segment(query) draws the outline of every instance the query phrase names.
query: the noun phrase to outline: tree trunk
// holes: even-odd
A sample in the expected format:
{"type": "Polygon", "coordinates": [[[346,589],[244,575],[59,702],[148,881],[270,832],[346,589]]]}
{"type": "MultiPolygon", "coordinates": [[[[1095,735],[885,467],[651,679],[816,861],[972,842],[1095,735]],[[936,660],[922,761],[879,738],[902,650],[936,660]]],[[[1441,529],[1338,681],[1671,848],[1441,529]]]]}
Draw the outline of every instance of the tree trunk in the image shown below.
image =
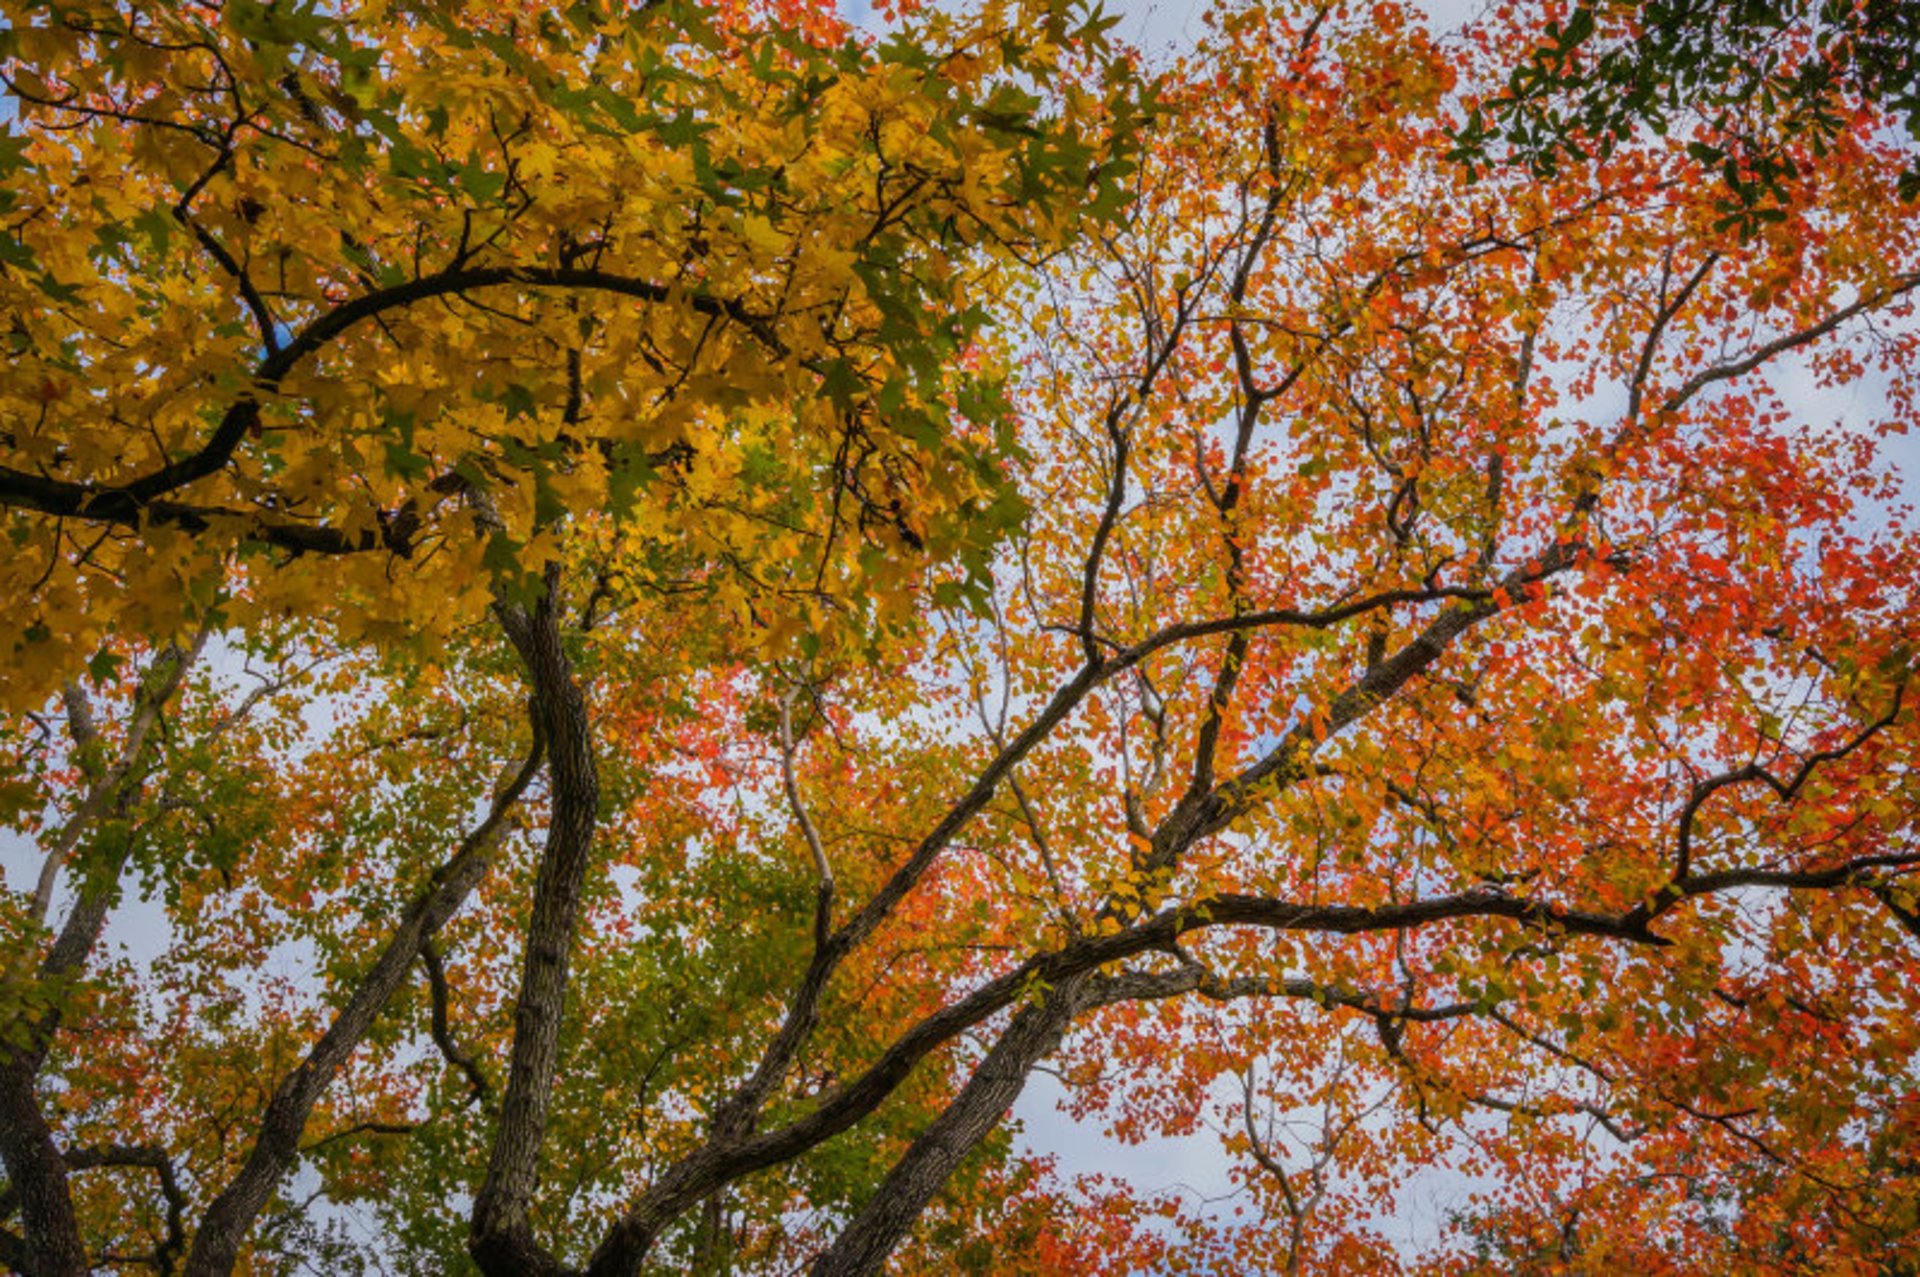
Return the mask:
{"type": "Polygon", "coordinates": [[[552,806],[547,842],[538,871],[524,955],[508,1078],[486,1178],[474,1204],[468,1252],[489,1277],[518,1277],[566,1271],[533,1240],[529,1218],[556,1067],[578,908],[596,826],[599,791],[586,699],[562,647],[558,624],[558,573],[549,570],[545,595],[531,614],[510,605],[500,608],[509,635],[529,670],[548,745],[552,806]]]}
{"type": "Polygon", "coordinates": [[[856,1277],[877,1272],[964,1158],[1000,1124],[1021,1093],[1034,1066],[1056,1049],[1085,996],[1088,976],[1078,974],[1056,984],[1041,1002],[1022,1007],[955,1099],[911,1145],[874,1194],[811,1269],[813,1277],[856,1277]]]}
{"type": "Polygon", "coordinates": [[[66,1164],[38,1107],[30,1061],[15,1056],[0,1063],[0,1147],[25,1228],[23,1273],[28,1277],[85,1277],[90,1271],[68,1188],[66,1164]]]}
{"type": "MultiPolygon", "coordinates": [[[[33,1277],[63,1277],[91,1272],[70,1194],[66,1162],[38,1105],[35,1083],[60,1021],[57,1005],[34,1019],[24,1013],[0,1023],[13,1045],[0,1045],[0,1159],[4,1159],[9,1181],[20,1202],[29,1275],[33,1277]]],[[[131,834],[122,840],[105,871],[82,890],[39,970],[40,981],[53,981],[82,972],[104,928],[121,873],[134,847],[131,834]]],[[[135,770],[122,775],[112,808],[113,817],[125,821],[138,798],[141,777],[135,770]]]]}

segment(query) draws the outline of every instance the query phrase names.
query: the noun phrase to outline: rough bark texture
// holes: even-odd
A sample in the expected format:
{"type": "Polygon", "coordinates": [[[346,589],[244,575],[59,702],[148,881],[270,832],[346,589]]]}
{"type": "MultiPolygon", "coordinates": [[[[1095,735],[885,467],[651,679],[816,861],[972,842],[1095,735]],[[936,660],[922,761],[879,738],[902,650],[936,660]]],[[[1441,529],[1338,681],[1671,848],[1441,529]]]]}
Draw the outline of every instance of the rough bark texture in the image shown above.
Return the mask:
{"type": "Polygon", "coordinates": [[[599,790],[586,700],[563,649],[558,626],[557,573],[548,572],[546,595],[531,613],[510,605],[500,608],[503,621],[532,678],[536,708],[548,743],[552,809],[546,844],[538,871],[524,955],[508,1078],[486,1178],[475,1201],[469,1250],[482,1271],[498,1277],[565,1272],[533,1239],[529,1217],[557,1060],[572,946],[596,822],[599,790]]]}
{"type": "Polygon", "coordinates": [[[90,1272],[68,1189],[66,1163],[37,1105],[31,1062],[14,1056],[0,1066],[0,1155],[4,1155],[11,1189],[15,1193],[26,1230],[18,1266],[27,1277],[79,1277],[90,1272]]]}
{"type": "Polygon", "coordinates": [[[406,980],[420,947],[445,925],[485,873],[506,826],[506,816],[540,766],[541,752],[539,742],[514,781],[495,801],[487,819],[466,838],[454,858],[435,875],[433,884],[405,915],[378,960],[298,1068],[280,1084],[265,1112],[255,1144],[238,1174],[212,1202],[196,1234],[185,1271],[191,1277],[218,1277],[231,1271],[249,1232],[297,1155],[300,1139],[313,1107],[368,1032],[382,1009],[406,980]]]}
{"type": "MultiPolygon", "coordinates": [[[[63,1277],[91,1272],[70,1195],[66,1162],[36,1100],[36,1080],[60,1021],[57,1006],[35,1017],[24,1013],[0,1023],[14,1040],[0,1049],[0,1151],[24,1226],[22,1270],[34,1277],[63,1277]]],[[[149,759],[145,746],[150,729],[203,649],[208,635],[203,630],[187,648],[169,645],[154,660],[134,698],[127,745],[107,781],[90,792],[48,856],[47,867],[56,872],[83,835],[104,813],[126,822],[139,800],[149,759]]],[[[80,884],[78,897],[38,970],[41,981],[56,981],[82,972],[99,938],[118,891],[119,877],[134,848],[130,832],[111,849],[109,862],[80,884]]],[[[68,697],[77,745],[94,733],[90,711],[76,711],[77,691],[68,697]]],[[[51,904],[53,874],[42,873],[43,904],[51,904]]]]}
{"type": "Polygon", "coordinates": [[[961,1161],[998,1126],[1020,1095],[1034,1066],[1054,1050],[1086,997],[1087,977],[1078,975],[1048,990],[1044,1001],[1021,1008],[951,1104],[913,1142],[871,1198],[812,1267],[813,1277],[849,1277],[878,1272],[961,1161]]]}
{"type": "MultiPolygon", "coordinates": [[[[24,1229],[25,1272],[40,1277],[91,1272],[73,1208],[65,1160],[37,1104],[36,1080],[61,1018],[56,1008],[16,1025],[22,1036],[10,1049],[0,1050],[0,1158],[4,1158],[11,1187],[18,1197],[24,1229]]],[[[129,836],[116,850],[111,864],[81,893],[40,969],[40,978],[49,982],[81,972],[104,927],[120,874],[133,847],[129,836]]],[[[130,778],[112,809],[115,816],[124,819],[138,790],[137,780],[130,778]]]]}

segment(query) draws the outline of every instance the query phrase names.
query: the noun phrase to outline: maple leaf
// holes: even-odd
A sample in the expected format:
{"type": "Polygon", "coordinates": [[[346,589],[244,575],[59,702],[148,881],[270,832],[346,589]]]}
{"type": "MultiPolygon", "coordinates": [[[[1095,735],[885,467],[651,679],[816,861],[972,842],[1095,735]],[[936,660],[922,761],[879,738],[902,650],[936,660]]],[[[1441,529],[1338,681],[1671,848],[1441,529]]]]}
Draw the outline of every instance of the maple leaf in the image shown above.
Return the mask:
{"type": "Polygon", "coordinates": [[[110,1261],[197,1274],[371,1265],[508,1274],[1475,1270],[1770,1271],[1886,1268],[1915,1229],[1920,930],[1914,608],[1920,555],[1886,446],[1913,414],[1920,237],[1898,189],[1907,162],[1845,75],[1820,91],[1850,105],[1783,179],[1777,216],[1730,224],[1694,139],[1628,129],[1583,163],[1459,165],[1458,122],[1571,35],[1517,9],[1442,40],[1403,7],[1224,4],[1154,80],[1095,10],[1042,0],[906,11],[877,38],[816,3],[73,6],[7,5],[0,61],[17,112],[0,144],[0,272],[8,358],[0,368],[0,578],[15,615],[0,673],[0,1159],[0,1263],[64,1277],[110,1261]],[[1068,1165],[1015,1139],[1006,1115],[1043,1068],[1073,1119],[1121,1141],[1216,1138],[1236,1191],[1231,1211],[1068,1165]],[[1782,407],[1803,369],[1882,399],[1888,433],[1813,428],[1782,407]],[[1421,1257],[1399,1255],[1382,1219],[1436,1168],[1475,1183],[1421,1257]]]}

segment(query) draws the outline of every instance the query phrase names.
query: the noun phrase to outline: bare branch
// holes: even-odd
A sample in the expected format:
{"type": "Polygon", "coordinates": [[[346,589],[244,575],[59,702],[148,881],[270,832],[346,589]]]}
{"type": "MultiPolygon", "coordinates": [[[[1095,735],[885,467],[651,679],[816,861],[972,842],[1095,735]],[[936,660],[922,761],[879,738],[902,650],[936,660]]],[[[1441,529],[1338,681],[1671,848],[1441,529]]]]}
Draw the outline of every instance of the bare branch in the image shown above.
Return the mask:
{"type": "Polygon", "coordinates": [[[834,880],[832,871],[819,835],[802,800],[795,777],[794,763],[795,753],[791,710],[800,689],[795,688],[782,697],[780,705],[780,763],[783,788],[791,812],[809,848],[818,880],[815,925],[816,948],[825,946],[830,935],[834,880]]]}
{"type": "Polygon", "coordinates": [[[442,1057],[465,1076],[469,1084],[468,1104],[488,1102],[491,1092],[488,1082],[473,1056],[460,1047],[453,1037],[450,1022],[450,995],[443,962],[431,936],[424,936],[420,942],[419,955],[428,980],[430,1000],[430,1035],[442,1057]]]}

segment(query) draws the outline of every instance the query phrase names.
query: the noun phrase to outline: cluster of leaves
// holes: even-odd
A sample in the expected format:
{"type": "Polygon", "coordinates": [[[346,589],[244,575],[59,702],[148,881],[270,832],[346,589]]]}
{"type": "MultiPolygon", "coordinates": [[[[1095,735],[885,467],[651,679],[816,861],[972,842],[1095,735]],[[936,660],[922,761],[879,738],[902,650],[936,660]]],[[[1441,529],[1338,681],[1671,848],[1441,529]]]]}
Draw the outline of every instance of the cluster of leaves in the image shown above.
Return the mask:
{"type": "MultiPolygon", "coordinates": [[[[876,49],[820,28],[727,28],[699,6],[525,6],[224,4],[216,7],[25,4],[8,9],[0,57],[19,115],[3,154],[8,361],[0,387],[10,459],[0,478],[8,505],[53,517],[12,523],[4,587],[32,607],[11,647],[5,684],[29,699],[115,631],[170,635],[196,619],[245,628],[257,617],[309,615],[349,639],[438,633],[483,613],[503,576],[525,597],[562,517],[604,510],[621,532],[602,554],[617,590],[704,587],[729,592],[744,623],[746,579],[777,563],[773,594],[797,600],[764,625],[808,628],[805,600],[836,599],[863,629],[896,600],[883,565],[916,548],[984,572],[985,548],[1018,509],[998,466],[993,369],[966,365],[1005,251],[1036,252],[1120,197],[1123,166],[1101,159],[1102,142],[1022,87],[1062,57],[1063,21],[1014,37],[1003,19],[938,20],[876,49]]],[[[1108,141],[1132,127],[1121,102],[1108,141]]]]}
{"type": "Polygon", "coordinates": [[[1396,4],[1229,3],[1148,94],[1098,18],[1040,3],[917,16],[882,44],[857,39],[820,6],[247,5],[17,8],[4,66],[21,107],[3,272],[21,357],[0,374],[0,489],[23,628],[4,676],[0,814],[15,845],[0,923],[0,1263],[63,1277],[108,1260],[172,1271],[817,1272],[1885,1270],[1920,1221],[1919,536],[1885,449],[1915,418],[1920,237],[1897,188],[1908,159],[1860,109],[1777,176],[1768,217],[1732,223],[1696,139],[1635,130],[1576,164],[1462,168],[1459,130],[1543,38],[1513,13],[1445,41],[1396,4]],[[1022,1147],[1005,1117],[1043,1066],[1078,1120],[1123,1141],[1216,1134],[1235,1176],[1226,1204],[1082,1174],[1022,1147]],[[1403,1255],[1384,1218],[1437,1171],[1466,1185],[1446,1237],[1403,1255]],[[1789,375],[1871,389],[1878,422],[1831,426],[1792,413],[1789,375]],[[168,213],[148,227],[113,193],[144,182],[168,213]]]}
{"type": "MultiPolygon", "coordinates": [[[[1496,142],[1548,174],[1569,157],[1605,155],[1643,129],[1686,134],[1694,156],[1715,171],[1728,196],[1728,226],[1749,226],[1784,215],[1773,205],[1815,155],[1859,123],[1851,117],[1864,110],[1878,112],[1920,144],[1920,11],[1901,0],[1628,0],[1618,3],[1580,3],[1546,24],[1538,50],[1516,66],[1501,91],[1477,105],[1459,136],[1459,158],[1484,160],[1496,142]]],[[[1920,197],[1920,162],[1910,162],[1901,179],[1900,192],[1909,202],[1920,197]]]]}

